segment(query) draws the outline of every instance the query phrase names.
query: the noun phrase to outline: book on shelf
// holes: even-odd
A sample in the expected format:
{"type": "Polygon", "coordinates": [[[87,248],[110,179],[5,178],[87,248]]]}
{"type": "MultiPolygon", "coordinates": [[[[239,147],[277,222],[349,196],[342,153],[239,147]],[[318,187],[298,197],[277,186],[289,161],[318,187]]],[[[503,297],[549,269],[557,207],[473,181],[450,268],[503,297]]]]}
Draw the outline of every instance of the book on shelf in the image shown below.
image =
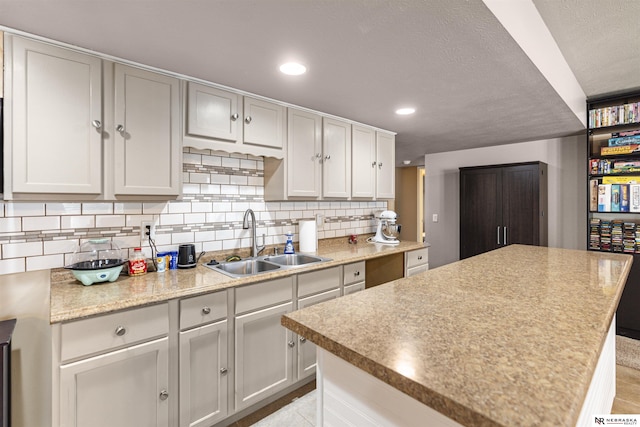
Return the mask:
{"type": "Polygon", "coordinates": [[[613,173],[623,173],[636,172],[640,172],[640,161],[636,160],[617,160],[619,161],[614,161],[610,167],[610,171],[613,173]]]}
{"type": "Polygon", "coordinates": [[[598,189],[598,212],[611,212],[611,184],[599,184],[598,189]]]}
{"type": "Polygon", "coordinates": [[[640,184],[629,184],[629,212],[640,212],[640,184]]]}
{"type": "Polygon", "coordinates": [[[631,154],[635,153],[640,152],[640,144],[629,144],[631,145],[609,146],[605,147],[601,147],[600,154],[602,156],[618,155],[631,154]]]}
{"type": "Polygon", "coordinates": [[[606,176],[602,178],[602,183],[605,184],[640,184],[640,176],[636,175],[627,175],[623,176],[606,176]]]}
{"type": "Polygon", "coordinates": [[[599,180],[597,179],[591,179],[589,185],[589,209],[593,212],[598,210],[598,192],[599,180]]]}
{"type": "Polygon", "coordinates": [[[617,137],[613,137],[608,139],[608,147],[619,146],[623,146],[636,144],[640,144],[640,135],[633,135],[631,136],[617,137]]]}
{"type": "Polygon", "coordinates": [[[639,101],[634,103],[630,103],[593,109],[589,110],[589,118],[588,120],[589,128],[594,128],[637,123],[640,121],[640,105],[639,101]]]}
{"type": "Polygon", "coordinates": [[[620,212],[621,210],[621,191],[620,184],[611,184],[611,191],[610,189],[611,197],[611,205],[610,210],[613,212],[620,212]]]}
{"type": "Polygon", "coordinates": [[[626,137],[640,135],[640,129],[636,129],[636,130],[625,131],[619,132],[613,132],[611,135],[612,138],[626,137]]]}
{"type": "Polygon", "coordinates": [[[619,184],[620,188],[620,212],[628,212],[630,211],[629,188],[629,184],[619,184]]]}

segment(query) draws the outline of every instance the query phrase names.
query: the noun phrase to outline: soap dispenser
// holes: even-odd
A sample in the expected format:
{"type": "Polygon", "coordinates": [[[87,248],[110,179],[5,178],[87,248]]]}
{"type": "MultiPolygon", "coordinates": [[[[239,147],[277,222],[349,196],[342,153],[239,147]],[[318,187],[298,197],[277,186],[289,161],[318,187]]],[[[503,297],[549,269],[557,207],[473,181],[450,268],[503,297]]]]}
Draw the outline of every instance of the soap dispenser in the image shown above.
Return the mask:
{"type": "Polygon", "coordinates": [[[293,242],[293,233],[289,232],[287,233],[286,234],[286,242],[284,250],[284,254],[294,254],[295,252],[293,242]]]}

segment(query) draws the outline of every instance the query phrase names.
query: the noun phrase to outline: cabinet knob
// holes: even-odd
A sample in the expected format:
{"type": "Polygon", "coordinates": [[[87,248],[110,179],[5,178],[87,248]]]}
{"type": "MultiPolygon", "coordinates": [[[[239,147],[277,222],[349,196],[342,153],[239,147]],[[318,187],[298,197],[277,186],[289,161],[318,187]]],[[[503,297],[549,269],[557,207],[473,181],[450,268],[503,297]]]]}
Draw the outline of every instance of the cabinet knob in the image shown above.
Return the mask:
{"type": "Polygon", "coordinates": [[[248,124],[250,124],[252,120],[251,116],[247,116],[245,119],[245,123],[248,124]]]}
{"type": "Polygon", "coordinates": [[[225,367],[221,368],[220,369],[220,374],[222,375],[226,375],[228,371],[229,370],[225,367]]]}
{"type": "Polygon", "coordinates": [[[231,115],[231,119],[232,121],[236,121],[239,117],[239,115],[240,114],[236,113],[231,115]]]}
{"type": "Polygon", "coordinates": [[[305,338],[301,336],[299,339],[299,340],[301,343],[305,343],[307,341],[306,338],[305,338]]]}
{"type": "Polygon", "coordinates": [[[354,276],[356,276],[356,277],[360,275],[360,273],[361,272],[358,271],[354,272],[354,276]]]}
{"type": "Polygon", "coordinates": [[[316,159],[321,159],[322,157],[323,156],[319,153],[316,153],[315,156],[316,159]]]}
{"type": "Polygon", "coordinates": [[[124,126],[120,124],[116,126],[116,131],[120,133],[123,133],[125,128],[124,127],[124,126]]]}
{"type": "Polygon", "coordinates": [[[379,169],[381,169],[383,164],[381,163],[383,162],[379,162],[378,165],[379,169]]]}
{"type": "Polygon", "coordinates": [[[207,315],[211,313],[211,308],[206,306],[202,308],[202,313],[203,315],[207,315]]]}
{"type": "Polygon", "coordinates": [[[160,400],[162,400],[163,401],[168,399],[169,395],[168,391],[166,390],[162,390],[159,395],[160,400]]]}
{"type": "Polygon", "coordinates": [[[330,155],[326,155],[324,159],[327,160],[331,159],[330,158],[330,155]]]}
{"type": "Polygon", "coordinates": [[[118,336],[124,336],[126,333],[126,328],[122,326],[118,326],[115,330],[115,334],[118,336]]]}
{"type": "Polygon", "coordinates": [[[288,346],[291,348],[293,348],[295,346],[295,342],[292,340],[288,342],[288,346]]]}
{"type": "Polygon", "coordinates": [[[102,125],[101,121],[97,120],[93,120],[91,123],[96,129],[100,129],[102,126],[102,125]]]}
{"type": "Polygon", "coordinates": [[[375,167],[377,163],[378,162],[373,161],[375,162],[372,162],[372,167],[375,167]]]}
{"type": "Polygon", "coordinates": [[[424,258],[422,256],[417,256],[419,257],[416,259],[421,260],[424,258]]]}

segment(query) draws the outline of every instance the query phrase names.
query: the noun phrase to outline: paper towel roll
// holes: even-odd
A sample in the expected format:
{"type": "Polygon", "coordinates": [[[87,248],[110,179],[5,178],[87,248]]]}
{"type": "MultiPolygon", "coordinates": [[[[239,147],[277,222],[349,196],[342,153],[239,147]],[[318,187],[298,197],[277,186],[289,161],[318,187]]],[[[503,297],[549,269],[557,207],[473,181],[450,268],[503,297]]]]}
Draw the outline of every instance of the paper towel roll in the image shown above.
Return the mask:
{"type": "Polygon", "coordinates": [[[300,252],[316,252],[317,248],[317,239],[316,220],[299,220],[299,242],[300,252]]]}

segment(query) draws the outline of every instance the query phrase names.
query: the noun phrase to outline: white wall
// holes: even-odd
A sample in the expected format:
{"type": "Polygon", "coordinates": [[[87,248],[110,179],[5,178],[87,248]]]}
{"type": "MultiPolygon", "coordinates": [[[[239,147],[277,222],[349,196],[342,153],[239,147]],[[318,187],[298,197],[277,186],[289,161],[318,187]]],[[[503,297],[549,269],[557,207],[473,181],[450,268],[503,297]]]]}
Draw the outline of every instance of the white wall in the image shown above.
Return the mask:
{"type": "Polygon", "coordinates": [[[583,135],[565,138],[536,141],[491,147],[425,155],[426,180],[425,187],[425,224],[426,240],[431,246],[429,253],[429,263],[431,268],[450,263],[459,260],[459,167],[491,165],[536,161],[548,163],[548,243],[550,247],[577,249],[586,249],[586,144],[583,135]],[[438,214],[438,223],[432,222],[433,214],[438,214]]]}

